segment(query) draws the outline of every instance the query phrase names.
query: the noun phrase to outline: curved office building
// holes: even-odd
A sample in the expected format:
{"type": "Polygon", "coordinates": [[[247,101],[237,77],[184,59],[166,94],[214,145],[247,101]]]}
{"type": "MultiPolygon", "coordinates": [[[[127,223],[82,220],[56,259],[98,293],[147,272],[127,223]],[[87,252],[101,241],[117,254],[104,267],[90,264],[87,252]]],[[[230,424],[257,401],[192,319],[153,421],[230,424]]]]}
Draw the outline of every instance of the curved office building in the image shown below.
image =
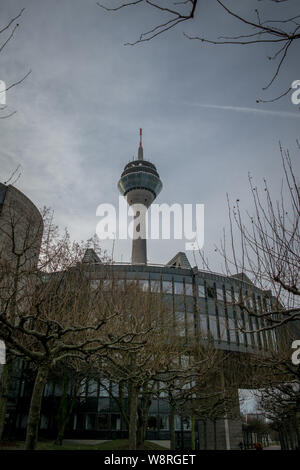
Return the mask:
{"type": "MultiPolygon", "coordinates": [[[[187,342],[200,335],[212,339],[214,347],[233,352],[237,355],[261,352],[275,346],[275,338],[272,330],[259,333],[242,333],[243,328],[247,330],[255,330],[264,324],[254,323],[253,318],[241,313],[240,308],[233,305],[242,293],[250,307],[259,312],[268,308],[270,299],[267,293],[256,288],[252,283],[232,277],[228,277],[199,270],[191,267],[184,253],[178,253],[166,266],[148,265],[135,265],[115,264],[108,266],[97,262],[97,255],[91,250],[87,250],[84,261],[89,264],[90,275],[95,288],[102,282],[108,283],[110,278],[119,283],[137,281],[143,290],[148,289],[156,293],[162,291],[173,307],[173,314],[181,336],[185,337],[187,342]]],[[[77,403],[65,436],[72,437],[98,439],[110,439],[127,437],[127,427],[117,403],[113,396],[118,396],[118,385],[91,380],[82,382],[77,403]]],[[[242,437],[242,428],[240,419],[227,419],[220,417],[213,421],[207,420],[198,422],[196,435],[198,448],[215,449],[237,449],[242,437]]],[[[166,397],[151,399],[146,439],[166,440],[170,438],[169,426],[170,412],[168,401],[166,397]]],[[[61,392],[60,387],[52,382],[46,385],[41,425],[41,430],[47,434],[55,425],[53,414],[53,404],[61,392]]],[[[191,417],[175,415],[174,425],[177,447],[189,446],[191,435],[191,417]]],[[[238,409],[238,393],[236,399],[238,409]]]]}
{"type": "MultiPolygon", "coordinates": [[[[199,337],[210,339],[215,348],[233,352],[240,356],[275,347],[275,337],[273,331],[249,332],[264,326],[261,319],[249,316],[238,307],[237,303],[243,300],[251,310],[258,312],[268,310],[270,303],[270,293],[258,289],[243,275],[231,277],[200,270],[191,266],[185,254],[181,251],[165,265],[152,265],[147,262],[146,241],[142,236],[132,242],[132,264],[116,263],[108,266],[103,264],[92,249],[88,249],[82,261],[86,264],[95,287],[112,279],[120,283],[137,281],[142,289],[156,292],[161,291],[169,300],[180,336],[185,337],[187,342],[192,338],[199,337]]],[[[99,439],[110,439],[128,436],[127,427],[114,396],[118,395],[118,389],[116,385],[93,380],[84,380],[80,388],[78,399],[66,431],[66,437],[75,437],[99,439]]],[[[130,205],[143,202],[146,211],[161,190],[162,184],[158,173],[154,165],[144,160],[141,138],[137,160],[126,165],[118,185],[120,191],[130,205]]],[[[221,417],[213,421],[205,420],[198,423],[196,435],[197,447],[201,449],[237,449],[242,437],[242,428],[240,419],[221,417]]],[[[167,397],[163,397],[151,399],[146,439],[170,439],[170,411],[167,397]]],[[[55,414],[53,408],[61,393],[60,386],[53,381],[46,384],[41,421],[41,431],[49,435],[55,428],[55,414]]],[[[175,434],[177,447],[190,446],[191,417],[175,415],[175,434]]],[[[16,427],[24,430],[27,416],[22,413],[27,394],[25,384],[20,389],[19,407],[16,411],[17,415],[16,427]]],[[[238,409],[238,392],[236,399],[238,409]]]]}

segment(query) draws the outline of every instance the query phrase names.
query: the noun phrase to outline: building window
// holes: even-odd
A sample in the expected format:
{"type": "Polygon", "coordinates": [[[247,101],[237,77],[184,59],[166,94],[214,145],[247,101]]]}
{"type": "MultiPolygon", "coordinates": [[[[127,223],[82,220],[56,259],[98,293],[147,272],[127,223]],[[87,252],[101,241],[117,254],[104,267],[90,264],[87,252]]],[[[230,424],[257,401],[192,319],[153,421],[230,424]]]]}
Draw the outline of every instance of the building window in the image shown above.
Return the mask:
{"type": "Polygon", "coordinates": [[[252,345],[252,341],[251,334],[250,332],[249,334],[249,330],[251,330],[250,324],[248,319],[245,319],[245,327],[246,331],[248,331],[246,334],[247,340],[248,345],[252,345]]]}
{"type": "Polygon", "coordinates": [[[184,286],[182,282],[174,282],[174,293],[176,294],[180,294],[180,295],[184,293],[184,286]]]}
{"type": "Polygon", "coordinates": [[[110,290],[112,286],[112,281],[110,280],[104,279],[103,282],[103,290],[110,290]]]}
{"type": "Polygon", "coordinates": [[[191,418],[189,417],[184,417],[182,418],[183,430],[187,430],[187,431],[191,429],[191,418]]]}
{"type": "Polygon", "coordinates": [[[225,317],[219,317],[219,321],[220,335],[221,340],[226,341],[227,341],[227,326],[225,317]]]}
{"type": "Polygon", "coordinates": [[[215,298],[215,291],[213,286],[207,286],[207,297],[210,298],[215,298]]]}
{"type": "Polygon", "coordinates": [[[103,379],[100,384],[100,396],[104,397],[108,397],[109,395],[109,381],[105,379],[103,379]]]}
{"type": "Polygon", "coordinates": [[[185,316],[184,312],[176,312],[174,313],[175,317],[175,323],[177,332],[179,336],[185,336],[185,316]]]}
{"type": "Polygon", "coordinates": [[[198,284],[198,296],[201,298],[205,298],[205,286],[200,284],[198,284]]]}
{"type": "Polygon", "coordinates": [[[96,415],[94,414],[87,414],[85,417],[85,429],[88,430],[93,430],[95,429],[96,419],[96,415]]]}
{"type": "Polygon", "coordinates": [[[234,291],[234,303],[239,303],[240,299],[239,293],[238,291],[234,291]]]}
{"type": "Polygon", "coordinates": [[[217,298],[219,301],[223,301],[224,300],[223,289],[218,287],[216,291],[217,291],[217,298]]]}
{"type": "Polygon", "coordinates": [[[226,298],[226,300],[227,304],[231,304],[232,302],[232,292],[230,288],[227,288],[225,292],[226,298]]]}
{"type": "Polygon", "coordinates": [[[270,330],[270,331],[272,342],[273,349],[276,351],[277,349],[277,343],[276,332],[274,330],[270,330]]]}
{"type": "Polygon", "coordinates": [[[162,285],[163,291],[164,293],[168,294],[172,294],[172,282],[170,281],[163,281],[162,285]]]}
{"type": "Polygon", "coordinates": [[[53,393],[54,383],[52,382],[47,382],[44,389],[44,395],[45,397],[49,397],[53,395],[53,393]]]}
{"type": "Polygon", "coordinates": [[[214,315],[210,315],[209,318],[209,324],[210,332],[214,339],[218,339],[217,324],[216,317],[214,315]]]}
{"type": "Polygon", "coordinates": [[[228,321],[229,330],[230,342],[236,343],[236,331],[235,324],[233,319],[229,318],[228,321]]]}
{"type": "Polygon", "coordinates": [[[271,310],[271,303],[270,298],[267,297],[266,299],[265,297],[266,309],[269,313],[271,310]]]}
{"type": "Polygon", "coordinates": [[[244,344],[245,342],[245,337],[243,331],[240,330],[243,329],[243,326],[241,321],[238,321],[238,332],[239,340],[240,344],[244,344]]]}
{"type": "Polygon", "coordinates": [[[251,295],[250,294],[248,298],[249,308],[252,310],[254,307],[253,300],[253,296],[251,295]]]}
{"type": "Polygon", "coordinates": [[[26,396],[25,395],[25,381],[23,381],[21,382],[20,397],[26,396]]]}
{"type": "Polygon", "coordinates": [[[49,421],[47,416],[45,415],[41,415],[40,425],[40,429],[48,429],[49,421]]]}
{"type": "Polygon", "coordinates": [[[86,384],[87,380],[85,379],[83,379],[80,384],[79,389],[79,396],[85,397],[86,395],[86,384]]]}
{"type": "Polygon", "coordinates": [[[149,416],[148,419],[148,423],[147,430],[157,430],[157,416],[149,416]]]}
{"type": "Polygon", "coordinates": [[[77,414],[74,414],[73,425],[73,430],[76,430],[77,426],[77,414]]]}
{"type": "Polygon", "coordinates": [[[189,365],[189,356],[187,355],[181,355],[180,358],[180,366],[184,369],[188,369],[189,365]]]}
{"type": "Polygon", "coordinates": [[[20,427],[21,429],[25,429],[27,426],[28,415],[26,414],[25,416],[23,413],[20,421],[20,427]]]}
{"type": "Polygon", "coordinates": [[[111,383],[111,395],[114,397],[118,397],[119,395],[119,384],[117,384],[111,383]]]}
{"type": "Polygon", "coordinates": [[[167,415],[160,415],[159,418],[159,429],[162,430],[169,430],[169,416],[167,415]]]}
{"type": "Polygon", "coordinates": [[[106,397],[101,397],[103,398],[98,399],[98,405],[97,409],[99,413],[101,413],[108,412],[111,408],[111,402],[110,398],[106,397]]]}
{"type": "Polygon", "coordinates": [[[121,415],[119,414],[112,414],[111,417],[111,430],[115,430],[117,431],[121,430],[121,415]]]}
{"type": "Polygon", "coordinates": [[[98,395],[98,383],[94,380],[89,380],[88,385],[88,392],[87,390],[88,397],[97,397],[98,395]]]}
{"type": "Polygon", "coordinates": [[[207,321],[206,316],[202,315],[200,315],[200,333],[203,338],[207,338],[207,321]]]}
{"type": "Polygon", "coordinates": [[[158,382],[157,386],[157,390],[160,398],[161,397],[164,398],[168,396],[168,392],[167,387],[165,382],[158,382]]]}
{"type": "Polygon", "coordinates": [[[156,280],[151,280],[150,282],[151,292],[158,293],[160,292],[160,281],[156,280]]]}
{"type": "Polygon", "coordinates": [[[56,382],[54,389],[54,396],[59,397],[63,396],[62,395],[62,389],[61,384],[57,384],[56,382]]]}
{"type": "Polygon", "coordinates": [[[139,285],[141,290],[143,291],[147,291],[149,288],[149,281],[147,280],[139,280],[139,285]]]}
{"type": "Polygon", "coordinates": [[[194,313],[190,312],[188,312],[186,313],[187,323],[187,331],[189,336],[194,336],[195,334],[195,328],[194,313]]]}
{"type": "Polygon", "coordinates": [[[116,282],[119,289],[124,290],[125,288],[125,280],[123,279],[119,280],[116,281],[116,282]]]}
{"type": "Polygon", "coordinates": [[[211,315],[215,315],[216,311],[216,307],[215,302],[213,299],[208,299],[207,303],[208,309],[208,314],[211,315]]]}
{"type": "Polygon", "coordinates": [[[96,289],[98,288],[100,284],[100,280],[91,280],[90,285],[92,289],[96,289]]]}
{"type": "Polygon", "coordinates": [[[186,283],[185,286],[185,294],[188,295],[192,296],[193,294],[193,285],[189,283],[186,283]]]}
{"type": "Polygon", "coordinates": [[[176,431],[181,430],[181,417],[177,415],[175,415],[174,418],[174,425],[176,431]]]}
{"type": "Polygon", "coordinates": [[[99,430],[106,430],[110,427],[108,425],[109,423],[109,415],[107,414],[101,414],[97,416],[97,426],[99,430]]]}

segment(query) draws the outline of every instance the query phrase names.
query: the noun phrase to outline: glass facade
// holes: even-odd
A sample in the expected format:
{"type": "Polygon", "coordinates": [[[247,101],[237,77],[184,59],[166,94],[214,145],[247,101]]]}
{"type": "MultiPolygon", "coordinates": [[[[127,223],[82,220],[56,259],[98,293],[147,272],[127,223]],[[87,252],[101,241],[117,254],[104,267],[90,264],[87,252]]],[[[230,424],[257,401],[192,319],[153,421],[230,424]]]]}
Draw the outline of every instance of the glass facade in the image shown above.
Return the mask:
{"type": "MultiPolygon", "coordinates": [[[[260,349],[276,348],[276,337],[273,331],[252,331],[267,326],[266,321],[248,313],[241,302],[257,315],[271,307],[270,299],[265,293],[236,279],[201,271],[193,272],[189,269],[179,268],[151,266],[112,265],[103,272],[100,267],[91,281],[93,289],[102,286],[106,290],[112,285],[112,280],[120,285],[133,281],[143,291],[149,290],[154,293],[162,292],[163,297],[173,309],[174,333],[185,339],[185,345],[191,341],[213,341],[215,348],[240,352],[254,352],[260,349]]],[[[120,395],[120,385],[100,378],[91,380],[82,380],[78,389],[76,405],[66,433],[70,436],[95,436],[95,438],[110,438],[125,437],[128,430],[118,403],[122,395],[123,405],[128,408],[128,394],[124,386],[120,395]]],[[[147,430],[150,439],[168,439],[170,411],[166,392],[161,383],[157,390],[151,401],[147,430]]],[[[55,427],[53,405],[61,395],[61,386],[50,381],[46,384],[44,395],[45,404],[41,416],[41,429],[46,432],[55,427]]],[[[189,418],[175,416],[175,429],[189,431],[191,424],[189,418]]],[[[25,401],[30,396],[23,381],[15,386],[25,401]]],[[[19,412],[16,423],[23,430],[27,419],[23,412],[19,412]]],[[[180,357],[182,367],[188,367],[189,357],[180,357]]]]}
{"type": "Polygon", "coordinates": [[[118,184],[119,191],[122,195],[126,195],[130,190],[135,189],[148,189],[152,191],[155,195],[159,194],[162,188],[162,184],[159,178],[153,174],[141,171],[138,171],[133,173],[125,175],[121,178],[118,184]]]}
{"type": "MultiPolygon", "coordinates": [[[[134,280],[138,282],[141,289],[153,292],[161,292],[173,307],[174,327],[180,337],[191,337],[204,339],[209,338],[215,340],[215,347],[227,350],[249,352],[258,349],[266,349],[275,347],[276,339],[273,332],[251,331],[260,329],[266,325],[263,319],[257,317],[262,312],[270,308],[271,304],[270,298],[262,291],[251,285],[234,278],[229,278],[224,276],[203,271],[198,271],[191,273],[190,269],[182,268],[147,266],[123,266],[113,265],[111,276],[118,275],[118,282],[125,282],[129,280],[134,280]],[[248,315],[250,310],[255,315],[248,315]]],[[[106,272],[105,284],[109,285],[108,277],[106,272]]],[[[95,284],[100,281],[94,280],[95,284]]]]}

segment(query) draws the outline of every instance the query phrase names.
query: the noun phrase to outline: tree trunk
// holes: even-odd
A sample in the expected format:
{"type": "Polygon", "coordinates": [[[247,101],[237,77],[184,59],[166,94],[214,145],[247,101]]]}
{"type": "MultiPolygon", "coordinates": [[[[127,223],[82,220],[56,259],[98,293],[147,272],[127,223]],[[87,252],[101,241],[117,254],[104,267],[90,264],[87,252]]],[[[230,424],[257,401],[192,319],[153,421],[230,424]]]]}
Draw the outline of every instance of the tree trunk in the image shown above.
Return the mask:
{"type": "Polygon", "coordinates": [[[137,446],[139,446],[143,444],[145,439],[145,424],[144,422],[140,422],[138,426],[137,433],[137,446]]]}
{"type": "Polygon", "coordinates": [[[198,439],[198,443],[197,450],[200,450],[201,448],[201,441],[200,437],[201,435],[200,420],[198,419],[197,423],[198,439]]]}
{"type": "Polygon", "coordinates": [[[203,422],[204,442],[204,449],[207,450],[207,422],[205,419],[203,422]]]}
{"type": "Polygon", "coordinates": [[[282,427],[280,431],[280,439],[281,449],[284,450],[288,450],[288,448],[286,438],[286,434],[284,428],[282,427]]]}
{"type": "Polygon", "coordinates": [[[1,379],[0,386],[0,442],[3,438],[4,428],[5,424],[5,420],[7,404],[8,392],[9,391],[10,373],[11,369],[9,361],[4,365],[3,366],[1,379]]]}
{"type": "Polygon", "coordinates": [[[68,393],[69,383],[64,373],[63,380],[63,390],[59,405],[57,416],[57,436],[55,441],[55,445],[62,445],[64,435],[66,426],[68,424],[75,402],[75,397],[68,397],[68,393]],[[68,404],[70,401],[70,405],[68,404]]]}
{"type": "Polygon", "coordinates": [[[214,449],[217,450],[217,423],[215,418],[213,421],[214,437],[214,449]]]}
{"type": "Polygon", "coordinates": [[[191,432],[191,442],[192,450],[195,450],[195,416],[196,415],[192,414],[191,432]]]}
{"type": "Polygon", "coordinates": [[[143,444],[145,440],[146,436],[146,430],[148,422],[148,418],[149,410],[151,405],[151,401],[148,397],[147,395],[147,391],[143,390],[143,392],[146,396],[142,397],[140,404],[138,402],[138,425],[137,440],[137,444],[138,446],[143,444]]]}
{"type": "Polygon", "coordinates": [[[133,386],[131,387],[130,396],[130,404],[129,425],[129,450],[136,450],[137,442],[137,416],[138,394],[137,387],[133,386]]]}
{"type": "Polygon", "coordinates": [[[142,415],[138,421],[137,438],[137,445],[139,446],[144,444],[145,439],[146,435],[147,419],[147,415],[142,415]]]}
{"type": "Polygon", "coordinates": [[[169,418],[170,422],[169,424],[170,430],[170,448],[171,450],[175,450],[175,434],[174,417],[174,409],[171,405],[170,408],[170,414],[169,418]]]}
{"type": "Polygon", "coordinates": [[[40,414],[43,395],[45,385],[47,381],[49,370],[49,366],[39,366],[35,380],[34,386],[32,394],[28,419],[26,435],[25,448],[27,450],[35,450],[38,438],[39,423],[40,419],[40,414]]]}
{"type": "Polygon", "coordinates": [[[299,421],[299,417],[300,413],[296,411],[294,414],[294,422],[296,434],[297,443],[296,447],[299,449],[300,449],[300,434],[299,421]]]}

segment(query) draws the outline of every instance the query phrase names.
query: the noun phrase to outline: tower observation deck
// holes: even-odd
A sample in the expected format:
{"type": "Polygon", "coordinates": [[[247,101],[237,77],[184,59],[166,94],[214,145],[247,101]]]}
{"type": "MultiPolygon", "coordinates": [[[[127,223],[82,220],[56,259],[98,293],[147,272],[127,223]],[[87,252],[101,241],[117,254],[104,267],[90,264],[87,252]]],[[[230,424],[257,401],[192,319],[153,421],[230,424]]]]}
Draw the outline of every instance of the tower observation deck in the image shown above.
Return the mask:
{"type": "Polygon", "coordinates": [[[125,167],[118,184],[118,188],[121,194],[126,198],[127,202],[132,208],[134,212],[134,224],[132,250],[132,256],[131,260],[132,264],[147,264],[146,229],[146,211],[161,191],[162,185],[159,175],[154,164],[148,161],[144,160],[143,156],[142,135],[142,129],[140,129],[140,141],[138,151],[138,158],[128,163],[125,167]]]}

